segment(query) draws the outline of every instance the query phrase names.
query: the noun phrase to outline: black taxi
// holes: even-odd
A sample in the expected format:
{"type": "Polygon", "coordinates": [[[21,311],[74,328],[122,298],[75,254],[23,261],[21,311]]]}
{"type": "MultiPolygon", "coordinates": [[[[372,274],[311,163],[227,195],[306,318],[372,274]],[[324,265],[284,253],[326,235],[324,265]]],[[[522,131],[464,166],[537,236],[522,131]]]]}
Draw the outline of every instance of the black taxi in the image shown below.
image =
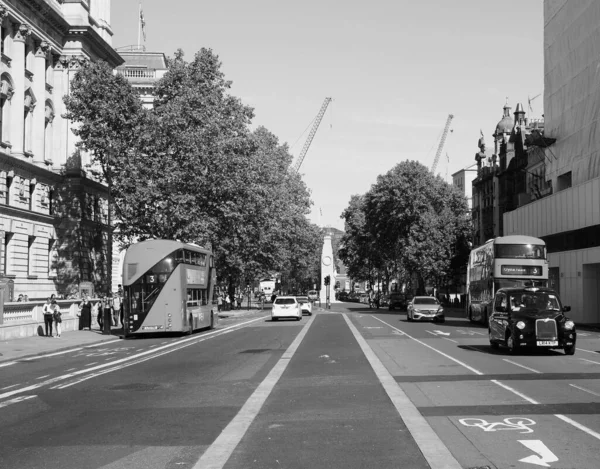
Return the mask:
{"type": "Polygon", "coordinates": [[[554,290],[548,288],[522,287],[520,288],[502,288],[497,291],[494,298],[492,314],[489,318],[489,340],[492,348],[498,348],[500,344],[506,345],[513,354],[523,347],[558,349],[563,349],[566,355],[571,355],[575,354],[576,338],[575,323],[564,314],[570,310],[570,306],[562,306],[559,296],[554,290]]]}

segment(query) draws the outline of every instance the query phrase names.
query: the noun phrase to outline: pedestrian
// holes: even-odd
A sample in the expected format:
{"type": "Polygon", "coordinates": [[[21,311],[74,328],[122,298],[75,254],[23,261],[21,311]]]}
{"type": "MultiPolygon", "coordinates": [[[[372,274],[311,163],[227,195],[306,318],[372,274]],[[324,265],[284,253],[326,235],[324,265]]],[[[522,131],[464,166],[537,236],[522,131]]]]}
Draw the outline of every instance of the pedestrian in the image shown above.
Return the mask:
{"type": "Polygon", "coordinates": [[[241,292],[239,292],[236,301],[237,299],[237,308],[239,309],[243,308],[242,307],[243,296],[241,292]]]}
{"type": "Polygon", "coordinates": [[[45,329],[45,337],[51,337],[53,333],[53,317],[52,302],[51,298],[48,298],[43,306],[43,310],[45,329]]]}
{"type": "Polygon", "coordinates": [[[114,324],[114,319],[112,310],[112,306],[111,297],[110,299],[108,295],[105,295],[103,299],[103,303],[101,307],[102,312],[103,316],[103,325],[105,318],[108,322],[108,327],[110,330],[110,326],[114,324]]]}
{"type": "Polygon", "coordinates": [[[226,294],[225,297],[226,309],[227,311],[231,310],[231,301],[229,295],[226,294]]]}
{"type": "Polygon", "coordinates": [[[119,316],[122,328],[123,326],[124,328],[124,321],[123,323],[124,313],[124,293],[123,288],[121,284],[118,285],[117,294],[120,299],[120,305],[119,316]]]}
{"type": "Polygon", "coordinates": [[[61,338],[61,334],[62,314],[60,310],[60,306],[57,304],[56,300],[53,300],[52,305],[53,312],[53,316],[56,333],[55,337],[61,338]]]}
{"type": "Polygon", "coordinates": [[[274,302],[277,297],[277,296],[274,292],[271,297],[271,302],[274,303],[274,302]]]}
{"type": "Polygon", "coordinates": [[[101,303],[100,301],[93,303],[92,310],[92,317],[96,317],[96,318],[101,331],[102,329],[102,324],[103,326],[102,317],[102,310],[101,303]]]}
{"type": "Polygon", "coordinates": [[[87,327],[91,332],[92,306],[87,297],[85,297],[80,305],[80,310],[79,312],[80,316],[79,327],[81,331],[87,327]]]}
{"type": "Polygon", "coordinates": [[[222,310],[223,304],[223,300],[221,295],[218,295],[217,298],[217,302],[218,312],[221,312],[222,310]]]}
{"type": "Polygon", "coordinates": [[[114,325],[118,327],[119,320],[121,320],[121,327],[122,325],[122,320],[121,311],[122,303],[121,298],[118,292],[114,295],[113,300],[113,302],[112,307],[113,305],[114,325]]]}

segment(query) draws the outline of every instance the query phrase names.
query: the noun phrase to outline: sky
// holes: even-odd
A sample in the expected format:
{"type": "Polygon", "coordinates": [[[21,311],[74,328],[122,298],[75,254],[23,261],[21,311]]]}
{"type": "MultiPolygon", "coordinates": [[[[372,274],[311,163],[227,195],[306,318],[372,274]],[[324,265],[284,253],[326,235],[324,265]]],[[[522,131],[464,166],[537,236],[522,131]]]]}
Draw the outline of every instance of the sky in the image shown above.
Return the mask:
{"type": "MultiPolygon", "coordinates": [[[[233,82],[231,93],[255,109],[253,128],[262,125],[287,144],[296,159],[326,96],[332,99],[300,168],[313,202],[311,222],[344,230],[342,214],[353,194],[365,194],[379,177],[404,160],[417,160],[431,169],[449,113],[455,115],[435,172],[451,183],[451,174],[474,164],[481,131],[490,149],[495,128],[507,102],[513,112],[520,102],[531,119],[543,116],[543,0],[488,2],[477,0],[369,0],[306,0],[299,2],[276,0],[221,0],[217,1],[181,0],[142,0],[146,39],[141,41],[148,52],[162,52],[171,57],[181,47],[189,61],[201,47],[210,48],[219,56],[225,77],[233,82]]],[[[140,0],[117,0],[112,2],[111,21],[114,48],[138,44],[140,0]]]]}

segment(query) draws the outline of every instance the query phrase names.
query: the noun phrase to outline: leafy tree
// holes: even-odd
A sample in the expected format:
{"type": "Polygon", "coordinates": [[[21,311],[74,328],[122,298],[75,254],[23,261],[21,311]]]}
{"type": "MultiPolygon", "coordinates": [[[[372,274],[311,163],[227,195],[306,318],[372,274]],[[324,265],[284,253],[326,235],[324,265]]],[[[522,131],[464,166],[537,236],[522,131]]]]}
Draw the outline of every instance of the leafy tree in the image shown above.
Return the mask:
{"type": "Polygon", "coordinates": [[[424,292],[426,282],[438,284],[450,275],[450,264],[453,257],[457,254],[456,249],[468,235],[468,208],[465,198],[454,188],[445,183],[441,178],[433,176],[425,166],[415,161],[407,161],[399,164],[387,173],[378,177],[377,182],[365,196],[366,223],[379,251],[388,253],[397,258],[401,267],[417,281],[417,289],[420,293],[424,292]]]}

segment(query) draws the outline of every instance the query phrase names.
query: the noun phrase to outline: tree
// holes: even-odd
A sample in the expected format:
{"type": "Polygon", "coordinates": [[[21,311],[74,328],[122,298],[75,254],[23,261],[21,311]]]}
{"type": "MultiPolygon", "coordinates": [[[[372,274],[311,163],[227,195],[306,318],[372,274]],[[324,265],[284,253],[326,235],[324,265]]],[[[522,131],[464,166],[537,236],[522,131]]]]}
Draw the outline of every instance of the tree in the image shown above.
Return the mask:
{"type": "Polygon", "coordinates": [[[417,291],[423,294],[426,282],[437,283],[449,276],[451,259],[457,254],[456,249],[468,235],[468,207],[464,196],[454,188],[445,183],[442,179],[431,174],[426,166],[414,161],[407,161],[399,164],[387,173],[378,177],[377,182],[365,196],[366,225],[379,250],[392,256],[397,258],[402,268],[417,281],[417,291]]]}

